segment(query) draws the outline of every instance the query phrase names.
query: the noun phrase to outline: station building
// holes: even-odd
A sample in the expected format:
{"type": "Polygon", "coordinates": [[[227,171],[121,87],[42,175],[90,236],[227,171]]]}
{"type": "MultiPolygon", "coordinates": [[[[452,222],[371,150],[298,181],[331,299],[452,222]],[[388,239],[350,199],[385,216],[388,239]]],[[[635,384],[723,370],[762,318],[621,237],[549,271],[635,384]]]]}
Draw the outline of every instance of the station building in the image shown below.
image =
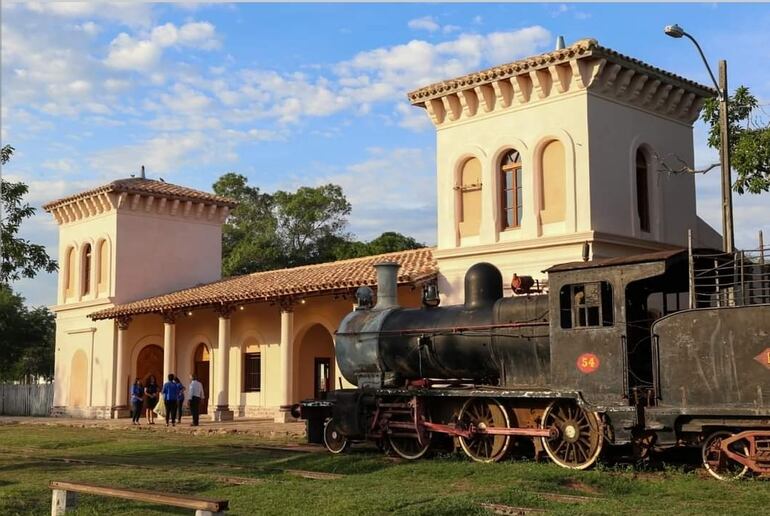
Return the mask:
{"type": "Polygon", "coordinates": [[[697,246],[720,248],[722,237],[697,216],[694,179],[691,174],[666,174],[662,162],[693,164],[693,123],[713,90],[585,39],[563,48],[422,88],[409,94],[409,101],[431,118],[437,133],[437,247],[221,279],[221,228],[236,203],[224,197],[142,177],[121,179],[44,205],[58,222],[60,268],[58,289],[54,413],[103,419],[127,415],[127,391],[134,378],[164,378],[171,371],[185,380],[195,372],[204,382],[206,412],[219,421],[237,417],[267,417],[285,421],[288,405],[347,384],[337,373],[333,335],[340,321],[351,309],[357,287],[375,284],[374,264],[383,261],[399,262],[399,302],[405,306],[420,306],[422,286],[437,281],[443,304],[461,302],[464,271],[481,260],[495,264],[507,278],[515,273],[545,280],[542,270],[558,263],[580,260],[587,242],[590,258],[607,258],[686,246],[689,229],[697,246]]]}

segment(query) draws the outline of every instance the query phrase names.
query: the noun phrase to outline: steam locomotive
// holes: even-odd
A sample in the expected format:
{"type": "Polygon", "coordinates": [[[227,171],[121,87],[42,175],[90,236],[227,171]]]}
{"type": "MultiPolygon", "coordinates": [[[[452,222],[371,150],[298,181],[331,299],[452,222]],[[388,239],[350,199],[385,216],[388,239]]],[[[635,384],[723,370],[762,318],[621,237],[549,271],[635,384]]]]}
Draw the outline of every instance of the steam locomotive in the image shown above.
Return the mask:
{"type": "Polygon", "coordinates": [[[396,300],[398,263],[377,264],[377,304],[372,307],[373,293],[367,286],[357,290],[357,308],[343,319],[336,336],[336,354],[341,374],[357,388],[332,391],[324,402],[330,413],[324,428],[324,442],[329,451],[341,454],[354,441],[373,440],[406,459],[419,459],[441,440],[455,443],[474,461],[489,462],[502,460],[514,446],[531,442],[529,449],[565,468],[584,469],[594,465],[606,447],[623,445],[639,458],[656,449],[678,446],[700,446],[704,466],[715,478],[737,478],[747,473],[770,474],[770,281],[765,260],[680,249],[628,257],[561,264],[548,268],[548,289],[536,288],[529,277],[514,277],[513,296],[504,298],[502,273],[490,263],[476,263],[466,272],[464,304],[438,308],[435,284],[425,287],[422,308],[401,308],[396,300]]]}

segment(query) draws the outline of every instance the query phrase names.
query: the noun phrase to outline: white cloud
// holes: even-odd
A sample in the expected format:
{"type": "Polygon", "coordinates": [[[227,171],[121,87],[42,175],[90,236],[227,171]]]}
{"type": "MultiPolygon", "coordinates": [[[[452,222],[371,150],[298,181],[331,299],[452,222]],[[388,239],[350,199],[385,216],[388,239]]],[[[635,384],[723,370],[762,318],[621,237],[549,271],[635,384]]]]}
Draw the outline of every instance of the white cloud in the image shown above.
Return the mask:
{"type": "Polygon", "coordinates": [[[407,25],[410,29],[417,30],[426,30],[430,32],[438,31],[441,27],[433,17],[429,16],[418,18],[410,20],[407,25]]]}
{"type": "Polygon", "coordinates": [[[73,19],[96,18],[112,21],[131,27],[148,26],[152,19],[152,5],[139,2],[117,2],[111,3],[91,1],[87,2],[57,1],[40,2],[34,1],[24,2],[25,7],[30,11],[39,14],[73,19]]]}
{"type": "Polygon", "coordinates": [[[75,29],[83,32],[91,36],[95,36],[101,32],[101,27],[97,24],[91,21],[88,21],[81,24],[75,26],[75,29]]]}
{"type": "Polygon", "coordinates": [[[154,69],[159,62],[165,48],[176,46],[210,50],[218,47],[219,43],[214,26],[207,22],[191,22],[178,27],[170,22],[153,28],[150,34],[143,39],[134,37],[124,32],[120,34],[111,42],[108,54],[104,61],[106,65],[115,69],[141,71],[146,72],[154,69]]]}

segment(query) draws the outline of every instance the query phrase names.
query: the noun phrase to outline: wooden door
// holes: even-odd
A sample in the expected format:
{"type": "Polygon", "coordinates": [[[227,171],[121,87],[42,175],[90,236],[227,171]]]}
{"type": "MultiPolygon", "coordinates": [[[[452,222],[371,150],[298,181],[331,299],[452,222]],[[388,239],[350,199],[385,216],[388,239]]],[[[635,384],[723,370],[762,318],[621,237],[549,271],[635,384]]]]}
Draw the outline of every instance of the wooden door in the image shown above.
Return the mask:
{"type": "Polygon", "coordinates": [[[204,398],[201,399],[200,406],[200,414],[207,414],[209,390],[209,383],[210,361],[196,361],[194,370],[197,377],[203,387],[204,394],[204,398]]]}

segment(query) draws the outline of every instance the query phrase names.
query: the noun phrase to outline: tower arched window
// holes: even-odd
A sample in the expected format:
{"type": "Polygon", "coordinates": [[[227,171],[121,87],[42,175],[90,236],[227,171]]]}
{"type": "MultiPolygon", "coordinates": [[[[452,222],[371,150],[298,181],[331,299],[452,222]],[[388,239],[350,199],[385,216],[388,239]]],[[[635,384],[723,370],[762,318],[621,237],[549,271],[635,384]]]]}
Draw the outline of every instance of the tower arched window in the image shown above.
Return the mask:
{"type": "Polygon", "coordinates": [[[637,210],[640,230],[646,232],[650,232],[650,216],[648,172],[648,163],[645,154],[642,149],[638,149],[636,153],[636,192],[637,210]]]}
{"type": "Polygon", "coordinates": [[[76,292],[75,285],[76,263],[76,251],[74,247],[69,247],[65,254],[64,281],[64,294],[65,298],[70,298],[74,296],[76,292]]]}
{"type": "Polygon", "coordinates": [[[481,215],[481,162],[476,158],[471,158],[466,160],[460,172],[460,183],[459,188],[460,202],[458,218],[459,231],[461,236],[478,235],[481,215]]]}
{"type": "Polygon", "coordinates": [[[91,293],[91,287],[92,251],[91,245],[88,242],[84,247],[82,255],[83,259],[82,274],[82,295],[86,295],[91,293]]]}
{"type": "Polygon", "coordinates": [[[541,151],[540,189],[541,193],[541,220],[543,224],[563,221],[565,216],[565,204],[566,200],[565,191],[565,157],[564,148],[561,142],[557,140],[551,140],[541,151]]]}
{"type": "Polygon", "coordinates": [[[500,164],[501,191],[502,223],[503,229],[519,227],[521,224],[523,213],[522,178],[522,166],[520,153],[513,149],[508,151],[504,154],[500,164]]]}

